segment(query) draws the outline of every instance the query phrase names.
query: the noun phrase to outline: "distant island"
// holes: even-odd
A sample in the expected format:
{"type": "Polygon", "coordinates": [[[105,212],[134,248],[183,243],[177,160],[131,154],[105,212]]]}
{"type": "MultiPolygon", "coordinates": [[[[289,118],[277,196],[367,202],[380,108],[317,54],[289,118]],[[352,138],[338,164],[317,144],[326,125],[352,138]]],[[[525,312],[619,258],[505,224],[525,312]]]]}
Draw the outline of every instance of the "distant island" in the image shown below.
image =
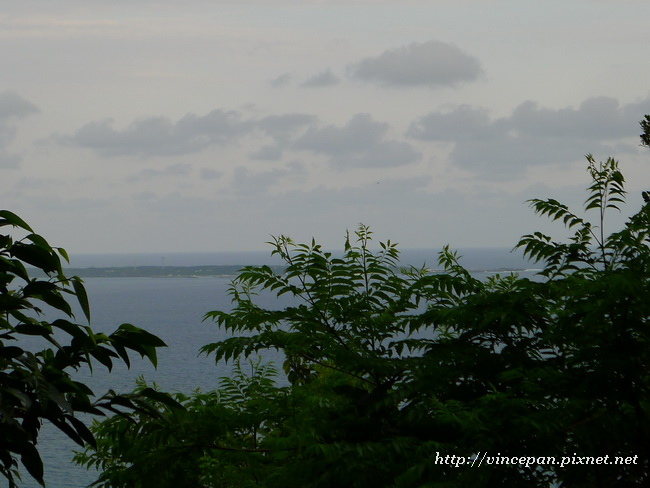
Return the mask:
{"type": "MultiPolygon", "coordinates": [[[[244,266],[242,265],[202,265],[200,266],[142,266],[120,267],[98,267],[76,268],[66,268],[65,272],[67,276],[78,276],[82,278],[139,277],[164,278],[193,277],[215,277],[236,276],[244,266]]],[[[270,266],[276,271],[281,272],[284,268],[280,266],[270,266]]]]}
{"type": "MultiPolygon", "coordinates": [[[[229,277],[236,277],[246,265],[201,265],[179,266],[126,266],[104,267],[74,267],[64,268],[65,276],[77,276],[81,278],[132,278],[142,277],[156,278],[229,277]]],[[[515,267],[501,267],[494,269],[468,268],[469,272],[484,273],[504,273],[528,271],[537,271],[515,267]]],[[[270,269],[279,274],[283,274],[286,270],[284,266],[268,265],[270,269]]],[[[41,270],[29,267],[30,274],[36,276],[45,276],[41,270]]],[[[427,272],[434,274],[444,272],[439,269],[432,269],[427,272]]]]}

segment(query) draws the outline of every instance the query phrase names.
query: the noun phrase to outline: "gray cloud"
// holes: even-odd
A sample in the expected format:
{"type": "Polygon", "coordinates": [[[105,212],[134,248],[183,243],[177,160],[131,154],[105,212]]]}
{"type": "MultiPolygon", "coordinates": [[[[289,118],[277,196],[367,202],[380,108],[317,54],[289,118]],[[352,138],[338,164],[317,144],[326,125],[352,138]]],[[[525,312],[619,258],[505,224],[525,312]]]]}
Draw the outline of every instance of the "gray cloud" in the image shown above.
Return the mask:
{"type": "Polygon", "coordinates": [[[197,152],[211,145],[223,145],[250,130],[249,124],[241,121],[238,113],[214,110],[203,117],[193,114],[188,114],[175,123],[164,117],[152,117],[136,120],[123,130],[114,130],[111,119],[88,123],[70,136],[60,138],[61,143],[94,149],[101,155],[108,156],[138,155],[143,157],[179,155],[197,152]]]}
{"type": "Polygon", "coordinates": [[[420,118],[411,124],[407,134],[415,139],[435,141],[452,141],[456,142],[465,140],[482,139],[488,137],[496,131],[500,133],[502,129],[496,128],[498,124],[490,119],[488,111],[482,108],[462,105],[449,112],[432,112],[420,118]]]}
{"type": "Polygon", "coordinates": [[[292,77],[289,73],[285,73],[269,81],[269,85],[270,85],[275,88],[277,88],[288,85],[292,80],[292,77]]]}
{"type": "Polygon", "coordinates": [[[581,146],[574,141],[565,139],[551,142],[542,138],[536,138],[525,135],[521,136],[515,136],[503,135],[502,137],[488,138],[481,140],[469,140],[457,143],[451,154],[451,159],[454,164],[477,173],[490,180],[509,180],[518,178],[524,175],[528,167],[558,163],[570,163],[583,160],[583,156],[591,150],[597,153],[609,151],[602,144],[581,146]]]}
{"type": "Polygon", "coordinates": [[[382,141],[372,146],[367,147],[361,152],[336,155],[330,160],[330,164],[340,169],[351,168],[384,168],[401,166],[416,162],[421,158],[421,154],[414,150],[408,143],[394,140],[382,141]]]}
{"type": "Polygon", "coordinates": [[[276,183],[288,174],[288,171],[284,169],[276,169],[269,171],[258,173],[250,173],[246,167],[238,167],[235,169],[231,187],[238,193],[257,195],[267,192],[269,187],[276,183]]]}
{"type": "Polygon", "coordinates": [[[56,184],[56,180],[51,178],[29,177],[23,177],[18,180],[13,187],[20,189],[41,189],[50,187],[54,184],[56,184]]]}
{"type": "Polygon", "coordinates": [[[39,113],[40,111],[36,106],[13,91],[5,91],[0,94],[0,169],[13,169],[18,167],[22,159],[19,155],[7,151],[7,147],[13,140],[15,136],[16,130],[15,126],[9,124],[12,119],[19,119],[31,114],[39,113]]]}
{"type": "MultiPolygon", "coordinates": [[[[69,197],[63,198],[56,194],[50,194],[44,191],[30,192],[29,197],[29,204],[40,212],[45,212],[55,214],[59,217],[64,211],[68,216],[70,215],[92,211],[102,208],[110,208],[114,201],[109,198],[101,198],[69,197]]],[[[94,214],[93,218],[98,218],[94,214]]]]}
{"type": "Polygon", "coordinates": [[[331,69],[327,69],[309,78],[302,83],[301,86],[306,87],[321,87],[330,86],[334,85],[339,84],[340,81],[338,77],[332,73],[331,69]]]}
{"type": "Polygon", "coordinates": [[[208,180],[212,180],[219,179],[223,174],[223,172],[216,170],[212,168],[201,168],[200,173],[201,179],[208,180]]]}
{"type": "Polygon", "coordinates": [[[3,122],[11,118],[20,118],[30,114],[40,113],[40,111],[36,106],[16,93],[8,90],[0,93],[0,122],[3,122]]]}
{"type": "Polygon", "coordinates": [[[608,140],[632,136],[638,129],[638,122],[650,109],[650,98],[644,101],[621,106],[616,99],[609,97],[594,97],[586,100],[576,109],[570,107],[556,110],[552,109],[539,108],[537,103],[530,101],[524,102],[515,109],[510,120],[510,125],[522,134],[526,134],[551,138],[575,138],[587,140],[608,140]]]}
{"type": "MultiPolygon", "coordinates": [[[[138,193],[131,198],[136,202],[138,207],[142,207],[152,212],[166,215],[185,216],[189,214],[194,215],[208,215],[214,211],[214,201],[205,198],[185,195],[179,192],[173,192],[168,194],[160,195],[148,191],[138,193]]],[[[183,222],[179,221],[178,225],[182,225],[187,222],[182,218],[183,222]]]]}
{"type": "MultiPolygon", "coordinates": [[[[273,139],[276,145],[282,146],[304,127],[315,122],[316,116],[294,113],[270,116],[259,119],[243,119],[240,113],[234,111],[214,110],[203,116],[190,113],[175,122],[163,117],[149,117],[136,120],[123,130],[114,129],[112,119],[91,122],[78,129],[73,135],[55,137],[61,144],[92,149],[102,156],[112,157],[119,156],[139,156],[144,158],[158,156],[174,156],[195,153],[213,145],[226,145],[234,142],[241,137],[260,131],[273,139]]],[[[264,154],[264,150],[259,150],[260,155],[264,154]]]]}
{"type": "Polygon", "coordinates": [[[284,152],[284,150],[281,146],[277,145],[264,145],[256,151],[250,153],[249,156],[254,159],[271,161],[275,161],[280,160],[284,152]]]}
{"type": "Polygon", "coordinates": [[[314,115],[295,113],[288,113],[290,114],[274,115],[265,117],[255,122],[255,126],[262,130],[276,140],[286,140],[300,130],[306,126],[313,125],[317,119],[314,115]]]}
{"type": "MultiPolygon", "coordinates": [[[[18,168],[22,159],[19,155],[13,154],[5,151],[1,145],[0,148],[0,169],[13,169],[18,168]]],[[[0,127],[0,138],[2,130],[0,127]]]]}
{"type": "Polygon", "coordinates": [[[356,114],[345,127],[338,127],[331,125],[321,128],[311,128],[296,143],[295,148],[306,149],[327,154],[338,153],[345,153],[362,151],[370,145],[376,144],[384,135],[389,127],[387,123],[373,121],[369,114],[356,114]]]}
{"type": "Polygon", "coordinates": [[[421,156],[409,144],[400,141],[384,139],[389,127],[386,123],[373,121],[369,114],[356,114],[345,127],[338,127],[331,125],[321,128],[310,128],[293,144],[295,149],[307,150],[331,157],[329,163],[341,169],[355,167],[388,167],[404,165],[417,161],[421,156]]]}
{"type": "MultiPolygon", "coordinates": [[[[331,165],[340,169],[366,167],[391,167],[408,164],[419,160],[420,155],[409,143],[387,138],[389,124],[375,121],[367,114],[357,114],[343,128],[332,125],[319,127],[317,117],[308,114],[294,113],[267,116],[257,119],[244,119],[240,113],[215,110],[204,116],[189,114],[175,122],[163,117],[150,117],[137,120],[122,130],[115,129],[111,120],[89,122],[70,136],[57,136],[60,143],[91,149],[105,157],[126,156],[138,156],[145,158],[159,156],[176,156],[198,152],[210,146],[230,144],[247,135],[262,135],[272,139],[249,152],[249,157],[260,160],[275,161],[282,159],[286,151],[303,150],[327,156],[331,165]]],[[[138,177],[154,177],[167,173],[168,168],[163,170],[149,170],[138,177]]],[[[211,177],[206,172],[202,177],[211,177]]]]}
{"type": "Polygon", "coordinates": [[[191,172],[191,165],[182,163],[178,163],[162,168],[163,169],[151,168],[145,169],[141,171],[134,177],[130,178],[131,181],[148,180],[163,176],[171,176],[175,177],[182,176],[188,176],[191,172]]]}
{"type": "Polygon", "coordinates": [[[348,67],[349,75],[363,81],[395,86],[453,86],[461,82],[468,82],[477,80],[482,72],[481,65],[478,59],[465,53],[454,45],[438,41],[431,41],[421,44],[415,43],[392,50],[386,51],[377,57],[365,59],[348,67]]]}
{"type": "Polygon", "coordinates": [[[454,144],[451,154],[451,162],[459,166],[477,172],[490,179],[511,179],[523,175],[529,166],[574,162],[581,159],[587,153],[614,155],[618,152],[636,152],[636,145],[624,142],[639,133],[638,123],[645,113],[650,113],[650,98],[621,106],[616,99],[604,97],[586,99],[577,109],[571,107],[559,109],[540,108],[535,102],[527,101],[515,108],[509,117],[491,119],[485,109],[460,106],[449,112],[432,112],[413,122],[406,135],[421,140],[449,142],[454,144]]]}
{"type": "Polygon", "coordinates": [[[306,114],[290,113],[291,114],[274,115],[265,117],[255,122],[255,126],[273,139],[274,143],[265,145],[249,154],[251,158],[260,160],[275,161],[281,159],[286,148],[290,145],[290,141],[296,137],[306,127],[315,124],[317,120],[315,116],[306,114]]]}

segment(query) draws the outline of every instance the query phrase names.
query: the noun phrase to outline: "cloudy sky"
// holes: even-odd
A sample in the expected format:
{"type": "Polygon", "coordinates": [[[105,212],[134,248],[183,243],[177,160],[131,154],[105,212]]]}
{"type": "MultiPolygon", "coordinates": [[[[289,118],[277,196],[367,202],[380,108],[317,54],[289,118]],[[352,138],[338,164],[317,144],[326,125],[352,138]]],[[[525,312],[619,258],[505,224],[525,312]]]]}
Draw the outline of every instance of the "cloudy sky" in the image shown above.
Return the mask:
{"type": "Polygon", "coordinates": [[[329,248],[340,247],[346,230],[363,223],[371,226],[378,238],[396,240],[403,248],[491,246],[513,246],[522,234],[554,229],[529,211],[526,199],[549,196],[580,207],[588,181],[584,156],[592,152],[597,159],[618,158],[628,181],[629,208],[610,223],[611,231],[641,204],[640,190],[650,187],[650,151],[639,147],[639,120],[650,111],[650,3],[645,0],[452,1],[312,0],[60,1],[28,0],[21,2],[0,1],[0,207],[17,212],[52,243],[75,253],[260,250],[271,235],[287,234],[300,241],[315,237],[329,248]]]}

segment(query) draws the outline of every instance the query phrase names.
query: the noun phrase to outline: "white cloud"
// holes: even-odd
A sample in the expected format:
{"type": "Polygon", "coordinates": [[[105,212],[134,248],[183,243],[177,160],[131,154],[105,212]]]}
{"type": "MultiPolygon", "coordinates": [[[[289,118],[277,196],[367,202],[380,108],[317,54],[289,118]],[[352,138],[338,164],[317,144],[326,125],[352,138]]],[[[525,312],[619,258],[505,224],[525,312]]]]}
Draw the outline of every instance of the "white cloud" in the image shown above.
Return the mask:
{"type": "Polygon", "coordinates": [[[454,45],[438,41],[430,41],[422,44],[415,43],[392,50],[386,51],[377,57],[364,59],[348,67],[349,75],[363,81],[393,86],[453,86],[463,82],[477,81],[483,70],[478,59],[465,53],[461,49],[454,45]]]}

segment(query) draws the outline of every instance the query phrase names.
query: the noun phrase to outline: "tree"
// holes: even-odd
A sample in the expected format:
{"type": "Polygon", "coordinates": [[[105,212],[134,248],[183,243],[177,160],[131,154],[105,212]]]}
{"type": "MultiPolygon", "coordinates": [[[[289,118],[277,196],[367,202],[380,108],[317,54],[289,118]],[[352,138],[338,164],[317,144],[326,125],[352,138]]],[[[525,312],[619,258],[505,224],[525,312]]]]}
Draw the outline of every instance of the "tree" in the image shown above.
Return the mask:
{"type": "Polygon", "coordinates": [[[135,352],[156,364],[156,348],[166,345],[159,338],[130,324],[122,324],[113,334],[96,333],[88,326],[72,322],[74,316],[70,298],[77,301],[86,319],[91,320],[87,295],[81,279],[64,275],[61,259],[69,260],[65,250],[52,247],[15,213],[0,209],[0,227],[12,227],[25,235],[17,240],[10,234],[0,234],[0,473],[8,480],[10,487],[14,487],[18,478],[18,458],[30,475],[43,485],[43,465],[37,447],[38,436],[43,421],[48,421],[81,446],[96,445],[93,434],[77,416],[81,413],[100,415],[110,411],[128,417],[129,412],[149,409],[151,415],[156,415],[150,400],[166,400],[166,396],[148,389],[136,395],[117,395],[112,391],[97,400],[87,385],[74,379],[72,373],[84,364],[92,368],[96,361],[110,370],[115,360],[122,360],[129,366],[129,351],[135,352]],[[25,336],[41,337],[44,345],[40,351],[24,347],[20,340],[25,336]],[[42,319],[45,305],[63,316],[51,321],[42,319]]]}
{"type": "Polygon", "coordinates": [[[604,229],[607,212],[619,210],[625,201],[624,179],[614,159],[599,163],[587,156],[590,184],[584,210],[598,214],[594,225],[554,199],[529,201],[535,213],[560,221],[575,233],[564,243],[538,232],[522,237],[516,247],[544,267],[537,281],[506,274],[481,281],[471,275],[447,246],[439,255],[440,274],[421,268],[400,269],[398,248],[389,241],[372,250],[370,229],[361,225],[354,237],[347,235],[342,256],[335,256],[316,243],[297,244],[282,235],[269,244],[286,265],[281,274],[266,266],[245,267],[231,285],[232,311],[212,311],[206,315],[233,336],[204,347],[202,351],[228,361],[278,348],[285,353],[286,385],[274,386],[257,369],[249,379],[238,373],[237,380],[212,393],[181,399],[186,409],[175,411],[161,404],[164,421],[142,415],[134,425],[119,419],[95,426],[103,449],[89,452],[79,460],[107,468],[101,487],[173,486],[161,460],[187,452],[200,463],[193,486],[409,487],[430,486],[562,486],[579,487],[646,486],[650,478],[650,299],[650,204],[646,203],[621,230],[607,235],[604,229]],[[256,297],[263,293],[292,296],[292,304],[283,308],[261,308],[256,297]],[[126,453],[115,439],[146,439],[146,447],[126,453]],[[248,392],[233,404],[231,391],[248,392]],[[502,461],[526,456],[534,462],[502,461]],[[165,436],[143,436],[143,432],[165,432],[165,436]],[[146,468],[158,459],[156,474],[146,468]],[[262,377],[264,389],[256,389],[262,377]]]}
{"type": "Polygon", "coordinates": [[[645,115],[644,119],[640,123],[643,132],[640,136],[642,145],[646,147],[650,147],[650,115],[645,115]]]}
{"type": "MultiPolygon", "coordinates": [[[[103,488],[118,487],[158,488],[163,487],[195,488],[208,486],[231,487],[258,486],[259,481],[266,478],[276,468],[260,444],[278,420],[286,416],[286,389],[278,388],[273,381],[278,372],[270,365],[263,365],[259,361],[250,363],[251,374],[246,374],[241,363],[237,361],[231,376],[222,378],[218,390],[205,393],[198,391],[189,396],[179,393],[173,395],[179,403],[157,402],[158,415],[152,416],[150,411],[139,412],[130,419],[116,416],[94,424],[93,428],[98,440],[96,445],[76,455],[75,462],[100,471],[97,481],[92,485],[103,488]]],[[[149,387],[141,378],[136,393],[149,387]]]]}

